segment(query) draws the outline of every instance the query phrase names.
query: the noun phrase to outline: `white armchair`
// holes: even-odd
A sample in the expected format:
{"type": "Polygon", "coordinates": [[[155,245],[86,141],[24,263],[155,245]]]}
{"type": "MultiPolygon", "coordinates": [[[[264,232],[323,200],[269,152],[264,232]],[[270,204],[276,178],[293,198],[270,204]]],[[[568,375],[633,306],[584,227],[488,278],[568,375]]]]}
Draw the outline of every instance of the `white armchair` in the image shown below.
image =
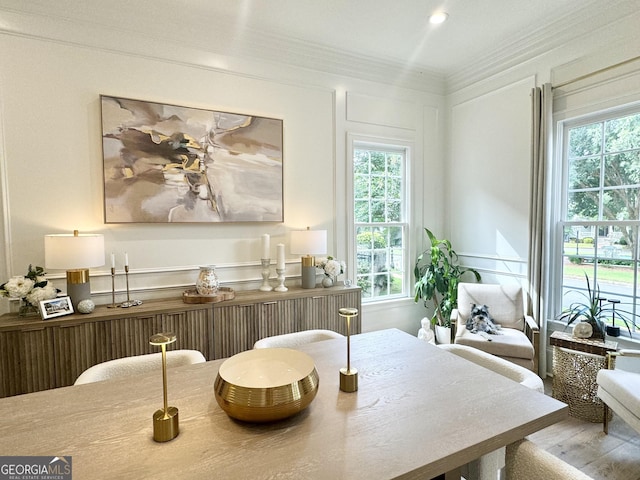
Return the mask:
{"type": "Polygon", "coordinates": [[[607,369],[599,370],[596,380],[598,385],[597,395],[603,402],[605,407],[603,416],[604,432],[608,434],[608,427],[609,409],[611,409],[635,430],[640,432],[640,350],[623,349],[617,352],[608,352],[607,357],[607,369]]]}
{"type": "Polygon", "coordinates": [[[503,358],[537,373],[538,369],[539,347],[539,328],[533,317],[524,309],[529,307],[528,297],[520,286],[510,285],[459,283],[458,288],[458,308],[453,311],[451,319],[456,331],[454,343],[469,346],[503,358]],[[489,306],[489,312],[497,324],[501,325],[501,335],[491,335],[489,340],[484,336],[474,333],[466,328],[466,323],[470,316],[473,304],[489,306]]]}

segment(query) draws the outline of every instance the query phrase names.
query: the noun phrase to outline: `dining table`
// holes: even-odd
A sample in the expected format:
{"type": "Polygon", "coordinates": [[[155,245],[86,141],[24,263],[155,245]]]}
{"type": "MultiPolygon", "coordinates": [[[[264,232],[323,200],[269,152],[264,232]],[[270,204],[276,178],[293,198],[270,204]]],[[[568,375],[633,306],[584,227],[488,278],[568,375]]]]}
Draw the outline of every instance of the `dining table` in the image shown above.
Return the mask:
{"type": "Polygon", "coordinates": [[[167,369],[168,404],[179,409],[179,435],[173,440],[160,443],[153,440],[152,414],[163,405],[162,371],[87,384],[77,385],[0,399],[0,456],[57,456],[72,459],[73,479],[281,479],[410,479],[459,478],[459,468],[567,417],[567,405],[397,329],[385,329],[350,336],[350,361],[358,373],[358,391],[348,393],[340,390],[340,371],[347,363],[347,338],[321,341],[296,347],[313,358],[320,380],[316,397],[306,409],[290,418],[270,423],[249,423],[231,419],[219,406],[214,395],[214,381],[224,359],[167,369]]]}

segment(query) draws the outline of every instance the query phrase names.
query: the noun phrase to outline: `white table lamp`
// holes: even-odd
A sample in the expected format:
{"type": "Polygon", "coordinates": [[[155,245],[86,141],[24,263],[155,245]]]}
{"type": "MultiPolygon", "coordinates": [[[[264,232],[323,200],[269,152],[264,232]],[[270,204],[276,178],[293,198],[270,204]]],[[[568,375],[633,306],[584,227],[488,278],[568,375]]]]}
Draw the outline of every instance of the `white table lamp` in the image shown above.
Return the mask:
{"type": "Polygon", "coordinates": [[[104,236],[100,234],[80,234],[75,229],[73,234],[53,234],[45,235],[44,243],[45,249],[45,266],[49,269],[55,269],[66,270],[67,288],[67,293],[70,297],[73,305],[77,307],[78,302],[90,298],[90,289],[89,268],[101,266],[105,264],[104,236]]]}
{"type": "Polygon", "coordinates": [[[315,259],[312,255],[322,254],[326,254],[327,250],[327,230],[310,230],[308,226],[307,230],[297,231],[292,231],[290,249],[292,254],[299,254],[303,255],[301,259],[301,268],[302,288],[315,288],[316,284],[316,274],[315,259]]]}

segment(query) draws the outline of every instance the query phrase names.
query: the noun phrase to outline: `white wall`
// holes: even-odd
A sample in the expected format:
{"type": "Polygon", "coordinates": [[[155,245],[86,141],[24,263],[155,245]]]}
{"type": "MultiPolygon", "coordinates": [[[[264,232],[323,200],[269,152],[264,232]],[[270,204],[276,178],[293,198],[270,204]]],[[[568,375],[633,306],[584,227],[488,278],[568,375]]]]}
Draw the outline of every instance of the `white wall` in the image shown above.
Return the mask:
{"type": "Polygon", "coordinates": [[[534,77],[528,77],[452,105],[450,115],[450,158],[448,164],[449,194],[448,209],[452,213],[449,217],[449,234],[457,253],[467,252],[465,262],[483,270],[484,276],[495,275],[510,276],[516,280],[526,273],[528,238],[529,181],[530,109],[529,92],[535,84],[534,77]]]}
{"type": "MultiPolygon", "coordinates": [[[[330,255],[346,259],[349,239],[345,222],[346,134],[355,133],[407,139],[415,144],[417,175],[415,180],[416,230],[421,226],[423,214],[423,162],[437,172],[442,166],[441,115],[443,96],[363,81],[244,60],[228,61],[225,68],[213,67],[210,59],[199,59],[197,50],[185,52],[185,61],[176,61],[186,46],[146,55],[113,38],[109,49],[99,43],[101,36],[72,38],[68,25],[48,25],[47,38],[38,38],[26,30],[22,36],[0,31],[0,187],[2,241],[7,243],[0,267],[1,278],[26,273],[28,264],[44,265],[43,235],[73,231],[104,233],[106,253],[116,252],[118,271],[122,271],[123,254],[128,251],[131,267],[130,283],[134,296],[143,299],[177,295],[194,284],[199,264],[216,264],[221,283],[239,290],[260,286],[260,234],[270,233],[273,256],[277,242],[288,244],[289,230],[307,227],[328,229],[330,255]],[[99,95],[103,94],[194,107],[281,118],[284,122],[284,223],[200,224],[105,224],[103,218],[103,184],[99,95]]],[[[397,327],[416,334],[422,310],[409,299],[362,310],[363,330],[397,327]]],[[[92,270],[92,294],[96,303],[111,303],[109,264],[92,270]]],[[[299,259],[287,250],[287,284],[298,284],[299,259]]],[[[50,271],[48,276],[64,291],[64,272],[50,271]]],[[[426,189],[425,200],[441,202],[437,190],[426,189]]],[[[119,275],[116,286],[121,300],[125,280],[119,275]]],[[[8,311],[8,301],[0,302],[0,311],[8,311]]]]}

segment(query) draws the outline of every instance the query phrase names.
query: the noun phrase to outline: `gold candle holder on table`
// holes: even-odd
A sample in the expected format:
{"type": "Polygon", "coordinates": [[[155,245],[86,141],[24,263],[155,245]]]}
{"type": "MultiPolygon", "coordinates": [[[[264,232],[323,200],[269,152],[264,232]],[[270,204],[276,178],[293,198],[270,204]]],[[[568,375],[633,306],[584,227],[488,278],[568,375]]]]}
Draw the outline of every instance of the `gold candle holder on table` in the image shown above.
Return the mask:
{"type": "Polygon", "coordinates": [[[346,318],[347,334],[347,367],[340,368],[340,390],[349,393],[354,392],[358,390],[358,373],[355,368],[351,368],[350,355],[350,324],[351,318],[358,315],[358,310],[355,308],[339,308],[339,315],[346,318]]]}
{"type": "Polygon", "coordinates": [[[164,408],[156,411],[153,415],[153,437],[156,442],[165,442],[174,439],[179,433],[179,426],[178,409],[172,406],[168,406],[167,387],[166,360],[166,345],[176,342],[176,335],[173,333],[159,333],[150,337],[150,345],[161,346],[162,352],[163,397],[164,399],[164,408]]]}
{"type": "Polygon", "coordinates": [[[112,304],[107,306],[109,308],[115,308],[119,306],[115,304],[115,267],[111,267],[111,276],[112,296],[112,304]]]}
{"type": "Polygon", "coordinates": [[[123,308],[127,308],[141,305],[143,302],[140,300],[131,300],[130,298],[129,281],[129,266],[127,265],[124,266],[125,271],[126,283],[127,301],[122,303],[121,306],[123,308]]]}

